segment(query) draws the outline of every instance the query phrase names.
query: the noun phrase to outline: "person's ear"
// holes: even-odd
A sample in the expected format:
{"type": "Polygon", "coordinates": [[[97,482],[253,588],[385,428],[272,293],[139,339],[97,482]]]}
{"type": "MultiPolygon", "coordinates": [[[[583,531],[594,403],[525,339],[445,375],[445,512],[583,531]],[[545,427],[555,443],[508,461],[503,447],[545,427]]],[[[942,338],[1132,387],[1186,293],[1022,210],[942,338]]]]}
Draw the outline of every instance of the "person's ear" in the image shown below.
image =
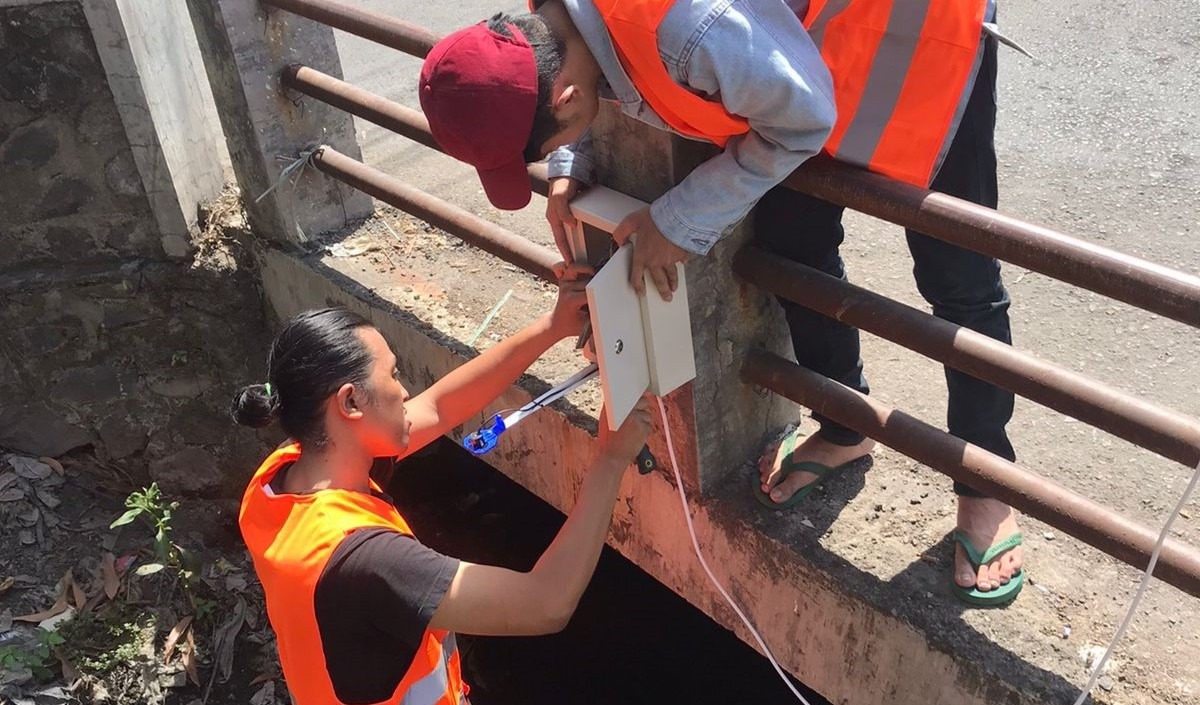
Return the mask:
{"type": "Polygon", "coordinates": [[[557,116],[560,112],[573,108],[580,98],[582,93],[579,87],[575,84],[569,84],[553,98],[553,111],[557,116]]]}
{"type": "Polygon", "coordinates": [[[349,420],[360,420],[363,416],[363,409],[365,405],[365,399],[362,391],[349,382],[341,386],[335,394],[334,402],[339,414],[349,420]]]}

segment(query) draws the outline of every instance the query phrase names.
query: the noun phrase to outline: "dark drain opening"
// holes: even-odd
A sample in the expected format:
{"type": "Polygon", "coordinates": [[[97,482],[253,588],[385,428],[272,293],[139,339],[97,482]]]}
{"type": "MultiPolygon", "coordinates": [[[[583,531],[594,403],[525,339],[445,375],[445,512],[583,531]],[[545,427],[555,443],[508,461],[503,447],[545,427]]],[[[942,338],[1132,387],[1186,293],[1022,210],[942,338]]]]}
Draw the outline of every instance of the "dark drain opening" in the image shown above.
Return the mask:
{"type": "MultiPolygon", "coordinates": [[[[796,702],[763,657],[614,551],[606,547],[593,580],[568,628],[558,635],[532,638],[459,638],[474,705],[618,705],[667,702],[696,704],[781,703],[796,702]]],[[[437,550],[468,560],[524,569],[531,567],[564,520],[558,511],[446,440],[399,465],[388,490],[420,539],[437,550]]],[[[812,705],[828,705],[828,701],[797,683],[812,705]]]]}

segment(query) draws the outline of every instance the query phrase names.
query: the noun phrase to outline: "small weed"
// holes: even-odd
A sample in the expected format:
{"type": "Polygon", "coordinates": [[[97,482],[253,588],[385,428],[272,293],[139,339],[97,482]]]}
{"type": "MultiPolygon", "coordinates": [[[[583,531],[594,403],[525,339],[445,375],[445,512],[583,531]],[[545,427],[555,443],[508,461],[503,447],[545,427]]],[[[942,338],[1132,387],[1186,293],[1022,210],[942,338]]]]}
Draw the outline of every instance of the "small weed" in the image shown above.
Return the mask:
{"type": "Polygon", "coordinates": [[[127,606],[98,615],[91,613],[80,615],[63,626],[61,640],[65,641],[64,653],[81,672],[96,676],[107,674],[118,665],[134,663],[138,658],[148,630],[152,635],[157,623],[153,614],[137,611],[127,606]]]}
{"type": "Polygon", "coordinates": [[[196,578],[192,557],[183,549],[171,540],[172,530],[172,512],[180,506],[178,502],[166,502],[155,481],[148,488],[130,493],[125,502],[127,511],[111,523],[110,528],[115,528],[131,523],[141,515],[149,522],[154,532],[153,548],[159,562],[144,564],[137,569],[136,573],[142,576],[154,574],[169,567],[183,583],[186,590],[192,586],[196,578]]]}
{"type": "Polygon", "coordinates": [[[0,669],[14,669],[27,668],[38,681],[42,682],[47,681],[54,677],[54,667],[57,663],[57,659],[53,652],[54,648],[64,644],[64,637],[56,632],[38,629],[37,634],[38,644],[31,649],[15,646],[0,647],[0,669]]]}

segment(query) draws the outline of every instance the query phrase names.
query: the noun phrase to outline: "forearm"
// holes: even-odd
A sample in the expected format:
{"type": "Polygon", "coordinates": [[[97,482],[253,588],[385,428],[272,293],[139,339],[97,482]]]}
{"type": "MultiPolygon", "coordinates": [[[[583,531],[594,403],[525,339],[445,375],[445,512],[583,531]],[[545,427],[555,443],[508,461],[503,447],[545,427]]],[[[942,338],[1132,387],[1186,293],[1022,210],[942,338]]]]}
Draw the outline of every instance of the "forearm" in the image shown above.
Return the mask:
{"type": "Polygon", "coordinates": [[[552,328],[550,314],[545,314],[518,332],[497,344],[445,376],[413,400],[433,408],[439,420],[439,426],[454,427],[476,414],[514,384],[525,371],[548,349],[561,339],[552,328]]]}
{"type": "Polygon", "coordinates": [[[499,567],[462,562],[430,625],[434,628],[479,635],[538,635],[560,631],[568,623],[595,568],[606,537],[624,468],[602,455],[584,479],[575,507],[553,541],[530,572],[521,572],[499,567]]]}
{"type": "Polygon", "coordinates": [[[555,538],[534,566],[530,576],[541,586],[544,598],[552,604],[564,623],[571,615],[591,578],[605,542],[620,484],[626,468],[603,453],[585,477],[574,507],[555,538]]]}

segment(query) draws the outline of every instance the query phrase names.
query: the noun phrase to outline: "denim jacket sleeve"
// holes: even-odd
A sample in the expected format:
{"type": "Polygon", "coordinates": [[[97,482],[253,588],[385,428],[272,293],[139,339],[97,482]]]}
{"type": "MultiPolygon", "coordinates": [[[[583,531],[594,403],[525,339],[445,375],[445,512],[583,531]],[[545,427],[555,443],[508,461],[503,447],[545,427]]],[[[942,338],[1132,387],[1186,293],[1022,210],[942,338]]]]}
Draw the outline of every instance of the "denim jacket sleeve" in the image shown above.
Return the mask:
{"type": "Polygon", "coordinates": [[[689,55],[683,57],[676,77],[694,90],[711,97],[719,97],[726,110],[749,120],[751,131],[729,140],[724,151],[695,169],[682,182],[652,203],[651,215],[660,232],[677,246],[697,254],[707,254],[723,234],[737,224],[763,195],[821,149],[832,129],[836,115],[831,78],[817,50],[793,12],[780,0],[735,0],[710,24],[689,55]]]}
{"type": "Polygon", "coordinates": [[[595,167],[592,155],[592,140],[590,127],[575,144],[558,148],[551,153],[548,160],[547,169],[548,177],[553,178],[569,176],[590,186],[594,181],[595,175],[595,167]]]}

